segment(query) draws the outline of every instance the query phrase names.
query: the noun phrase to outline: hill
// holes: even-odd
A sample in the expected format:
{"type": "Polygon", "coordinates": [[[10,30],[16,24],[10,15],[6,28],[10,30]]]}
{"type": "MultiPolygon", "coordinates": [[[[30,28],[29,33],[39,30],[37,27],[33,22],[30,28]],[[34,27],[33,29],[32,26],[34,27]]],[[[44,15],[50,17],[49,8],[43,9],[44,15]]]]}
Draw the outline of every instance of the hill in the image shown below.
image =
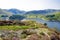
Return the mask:
{"type": "Polygon", "coordinates": [[[55,12],[59,12],[60,10],[52,9],[47,9],[43,10],[35,10],[26,12],[26,14],[44,14],[42,15],[47,14],[51,14],[55,12]]]}
{"type": "MultiPolygon", "coordinates": [[[[0,9],[0,19],[4,19],[2,20],[7,19],[9,19],[10,16],[16,15],[17,17],[17,15],[27,18],[39,18],[44,20],[48,20],[53,21],[51,20],[55,21],[54,20],[60,21],[60,19],[57,19],[57,15],[58,15],[60,14],[56,12],[60,12],[60,10],[52,9],[39,10],[27,11],[28,12],[24,11],[23,11],[16,9],[0,9]],[[50,17],[53,15],[56,15],[54,17],[50,17]],[[3,16],[5,17],[2,17],[3,16]]],[[[59,17],[60,17],[60,16],[59,15],[59,17]]]]}
{"type": "Polygon", "coordinates": [[[9,16],[13,14],[10,12],[5,11],[4,9],[0,9],[0,15],[8,15],[9,16]]]}
{"type": "MultiPolygon", "coordinates": [[[[1,39],[4,40],[2,39],[8,40],[6,39],[11,40],[11,39],[15,39],[19,40],[17,39],[22,40],[60,40],[60,34],[57,30],[48,28],[47,25],[45,25],[40,23],[34,22],[36,21],[32,21],[26,20],[28,21],[24,21],[20,22],[19,20],[19,25],[16,21],[12,21],[13,23],[10,25],[4,25],[6,26],[2,25],[2,27],[0,24],[0,39],[1,39]],[[17,23],[17,25],[15,24],[16,25],[12,25],[14,22],[17,23]]],[[[8,21],[7,22],[8,24],[8,21]]]]}
{"type": "Polygon", "coordinates": [[[49,10],[45,10],[35,11],[31,11],[27,12],[24,16],[26,16],[26,18],[35,18],[42,19],[48,21],[60,21],[60,10],[56,10],[50,9],[49,10]]]}
{"type": "Polygon", "coordinates": [[[60,12],[56,12],[56,13],[49,15],[47,15],[46,14],[45,19],[52,21],[56,21],[60,22],[60,12]]]}
{"type": "Polygon", "coordinates": [[[21,15],[25,14],[25,11],[20,10],[16,9],[15,9],[6,9],[6,11],[13,13],[14,16],[15,14],[18,15],[16,14],[21,15]]]}
{"type": "Polygon", "coordinates": [[[26,18],[20,14],[20,13],[22,13],[22,11],[21,12],[18,10],[17,9],[11,9],[7,11],[6,9],[0,9],[0,20],[22,20],[23,18],[26,18]],[[12,12],[9,12],[12,11],[12,12]],[[19,14],[18,14],[19,13],[19,14]]]}
{"type": "Polygon", "coordinates": [[[10,12],[8,12],[2,9],[0,9],[0,20],[6,20],[13,14],[10,12]],[[4,17],[3,18],[3,16],[4,16],[4,17]]]}

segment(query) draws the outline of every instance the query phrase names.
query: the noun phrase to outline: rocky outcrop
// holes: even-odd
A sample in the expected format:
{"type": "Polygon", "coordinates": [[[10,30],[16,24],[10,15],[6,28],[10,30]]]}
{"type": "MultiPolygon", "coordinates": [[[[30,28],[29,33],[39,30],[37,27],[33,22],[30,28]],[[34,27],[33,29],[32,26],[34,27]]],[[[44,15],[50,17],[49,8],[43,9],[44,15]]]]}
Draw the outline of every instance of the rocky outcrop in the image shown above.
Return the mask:
{"type": "MultiPolygon", "coordinates": [[[[34,22],[22,22],[10,21],[2,21],[4,22],[0,21],[3,25],[2,26],[7,24],[5,23],[10,23],[8,24],[12,23],[13,25],[11,26],[18,24],[19,25],[21,25],[18,27],[22,27],[20,26],[23,25],[29,27],[29,26],[34,27],[39,27],[37,28],[31,28],[25,29],[13,30],[0,30],[0,39],[3,40],[60,40],[60,33],[55,30],[48,28],[45,24],[45,27],[43,24],[39,24],[34,22]],[[15,22],[16,24],[14,24],[15,22]],[[37,25],[34,25],[35,24],[37,25]]],[[[9,26],[8,25],[8,27],[9,27],[9,26]]],[[[14,27],[15,27],[16,26],[14,26],[14,27]]]]}
{"type": "Polygon", "coordinates": [[[2,38],[4,40],[60,40],[60,35],[56,33],[53,31],[52,31],[45,29],[37,28],[39,29],[27,29],[23,30],[13,31],[14,30],[9,31],[5,30],[7,31],[2,31],[0,34],[0,38],[2,38]]]}

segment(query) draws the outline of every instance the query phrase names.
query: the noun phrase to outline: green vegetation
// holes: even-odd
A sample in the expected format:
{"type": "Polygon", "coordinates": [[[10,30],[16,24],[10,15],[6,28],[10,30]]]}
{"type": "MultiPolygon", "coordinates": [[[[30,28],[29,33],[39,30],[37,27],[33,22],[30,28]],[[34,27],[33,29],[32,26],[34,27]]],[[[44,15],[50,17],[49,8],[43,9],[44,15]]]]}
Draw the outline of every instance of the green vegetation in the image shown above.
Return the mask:
{"type": "Polygon", "coordinates": [[[25,18],[24,16],[18,15],[13,15],[8,18],[11,20],[21,20],[25,18]]]}
{"type": "MultiPolygon", "coordinates": [[[[35,21],[30,21],[30,20],[27,20],[27,21],[22,21],[22,23],[23,25],[21,25],[21,24],[19,25],[18,23],[17,25],[4,25],[4,26],[2,25],[2,26],[0,26],[0,33],[2,35],[2,37],[0,36],[0,39],[2,40],[3,39],[7,40],[8,39],[9,40],[13,39],[14,36],[16,40],[17,38],[23,40],[31,39],[32,40],[32,39],[36,39],[36,40],[39,39],[39,40],[41,39],[41,40],[43,40],[45,37],[46,39],[50,38],[51,39],[50,37],[51,37],[51,35],[53,35],[56,36],[57,35],[58,36],[59,33],[58,32],[47,27],[47,24],[45,23],[44,24],[41,24],[41,23],[36,23],[35,21]],[[24,24],[26,24],[24,25],[24,24]],[[48,36],[46,37],[46,36],[48,36]],[[4,37],[6,37],[4,38],[4,37]],[[24,24],[23,24],[24,23],[24,24]],[[2,30],[3,30],[3,31],[2,30]],[[1,32],[2,31],[2,32],[1,32]],[[4,34],[3,33],[4,33],[4,34]]],[[[56,38],[56,37],[54,38],[55,39],[55,38],[58,39],[58,38],[56,38]]],[[[7,22],[8,22],[8,21],[7,22]]]]}
{"type": "Polygon", "coordinates": [[[42,27],[43,24],[36,23],[35,21],[24,21],[22,24],[24,23],[26,25],[21,25],[23,26],[16,24],[18,25],[8,25],[0,26],[0,30],[15,30],[26,29],[33,28],[37,28],[42,27]]]}
{"type": "Polygon", "coordinates": [[[16,25],[12,25],[10,26],[0,26],[0,30],[15,30],[26,29],[32,28],[36,28],[37,27],[25,26],[20,26],[16,25]]]}
{"type": "Polygon", "coordinates": [[[25,18],[41,18],[45,17],[41,14],[28,14],[23,16],[27,17],[25,18]]]}
{"type": "Polygon", "coordinates": [[[42,15],[44,14],[31,14],[25,15],[27,19],[28,18],[37,18],[42,19],[48,21],[60,21],[60,12],[56,12],[52,14],[42,15]]]}
{"type": "Polygon", "coordinates": [[[46,20],[55,21],[60,21],[60,12],[56,12],[56,13],[49,15],[44,16],[48,19],[46,20]]]}
{"type": "Polygon", "coordinates": [[[21,20],[27,18],[36,18],[50,21],[60,21],[60,12],[57,12],[53,14],[48,14],[48,12],[46,16],[46,14],[42,14],[43,12],[41,14],[38,12],[34,12],[24,15],[18,15],[16,14],[14,15],[9,12],[4,11],[0,9],[0,35],[0,40],[60,40],[60,31],[59,33],[60,29],[59,31],[57,31],[58,29],[56,27],[51,29],[52,28],[48,28],[47,23],[42,24],[40,23],[35,22],[37,21],[32,21],[28,20],[24,21],[25,20],[21,21],[21,20]],[[2,19],[7,19],[8,16],[8,19],[12,19],[10,20],[6,21],[8,20],[1,20],[2,19]],[[35,13],[36,13],[36,14],[35,15],[35,13]]]}

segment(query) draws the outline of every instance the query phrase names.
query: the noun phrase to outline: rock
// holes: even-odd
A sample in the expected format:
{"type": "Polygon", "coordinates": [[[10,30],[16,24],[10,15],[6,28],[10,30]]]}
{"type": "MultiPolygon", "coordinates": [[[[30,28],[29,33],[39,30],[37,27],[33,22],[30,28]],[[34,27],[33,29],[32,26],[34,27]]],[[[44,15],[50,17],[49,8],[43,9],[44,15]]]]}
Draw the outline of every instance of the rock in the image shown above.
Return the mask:
{"type": "Polygon", "coordinates": [[[59,40],[59,38],[57,34],[56,33],[52,33],[50,36],[50,39],[53,40],[59,40]]]}
{"type": "Polygon", "coordinates": [[[60,40],[60,34],[59,36],[59,40],[60,40]]]}
{"type": "Polygon", "coordinates": [[[46,35],[45,35],[41,37],[41,40],[50,40],[50,38],[46,35]]]}
{"type": "Polygon", "coordinates": [[[1,37],[0,40],[3,40],[1,37]]]}
{"type": "Polygon", "coordinates": [[[28,36],[26,40],[40,40],[40,38],[37,34],[33,34],[29,36],[28,36]]]}
{"type": "Polygon", "coordinates": [[[12,37],[12,40],[21,40],[17,37],[12,37]]]}

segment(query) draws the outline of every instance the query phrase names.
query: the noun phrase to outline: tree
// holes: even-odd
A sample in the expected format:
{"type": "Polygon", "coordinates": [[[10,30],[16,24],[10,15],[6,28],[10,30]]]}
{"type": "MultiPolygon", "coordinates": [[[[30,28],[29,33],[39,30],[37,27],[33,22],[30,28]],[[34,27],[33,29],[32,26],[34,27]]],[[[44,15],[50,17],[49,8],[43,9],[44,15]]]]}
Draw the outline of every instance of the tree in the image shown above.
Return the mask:
{"type": "Polygon", "coordinates": [[[21,20],[25,18],[24,16],[18,15],[13,15],[8,18],[11,20],[21,20]]]}
{"type": "Polygon", "coordinates": [[[1,17],[8,17],[8,15],[1,15],[1,17]]]}
{"type": "Polygon", "coordinates": [[[44,23],[45,26],[47,26],[47,23],[44,23]]]}

